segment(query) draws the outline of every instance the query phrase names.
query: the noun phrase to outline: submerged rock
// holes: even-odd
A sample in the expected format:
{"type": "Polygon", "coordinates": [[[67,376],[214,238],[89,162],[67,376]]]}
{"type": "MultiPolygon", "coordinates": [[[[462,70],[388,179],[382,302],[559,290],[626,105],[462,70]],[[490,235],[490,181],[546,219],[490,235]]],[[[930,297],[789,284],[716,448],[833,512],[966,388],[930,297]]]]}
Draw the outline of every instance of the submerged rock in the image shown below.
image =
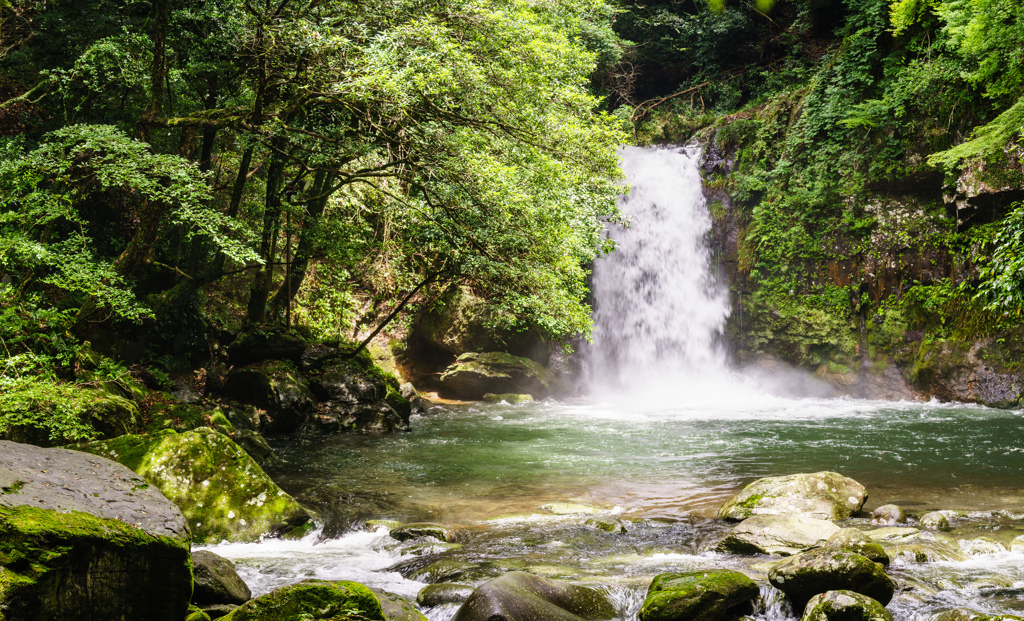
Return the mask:
{"type": "Polygon", "coordinates": [[[613,619],[617,612],[604,596],[595,590],[516,571],[504,575],[478,587],[455,614],[452,621],[581,621],[593,621],[613,619]]]}
{"type": "Polygon", "coordinates": [[[719,544],[718,550],[740,554],[772,554],[788,556],[813,547],[822,545],[840,529],[829,521],[800,516],[779,516],[765,515],[750,518],[742,522],[719,544]]]}
{"type": "Polygon", "coordinates": [[[802,609],[813,596],[828,591],[847,590],[862,594],[886,604],[892,599],[895,586],[880,565],[861,555],[846,551],[824,548],[801,553],[776,564],[768,573],[770,583],[786,594],[793,603],[796,610],[802,609]]]}
{"type": "Polygon", "coordinates": [[[77,511],[63,512],[28,506],[0,506],[0,618],[21,621],[50,621],[60,619],[74,619],[78,621],[179,621],[186,616],[192,588],[192,575],[187,538],[152,534],[116,519],[103,518],[77,511]]]}
{"type": "Polygon", "coordinates": [[[195,584],[192,598],[192,602],[202,607],[210,605],[225,604],[240,605],[251,599],[251,591],[235,570],[235,566],[231,561],[212,552],[200,549],[192,554],[194,569],[194,578],[195,584]]]}
{"type": "Polygon", "coordinates": [[[961,540],[959,542],[960,549],[965,555],[970,556],[986,555],[995,554],[1007,551],[1007,547],[1003,544],[989,537],[984,536],[971,539],[961,540]]]}
{"type": "Polygon", "coordinates": [[[440,379],[445,392],[458,398],[478,400],[488,393],[499,394],[528,394],[535,398],[545,398],[552,393],[556,385],[556,378],[550,370],[532,360],[500,352],[476,353],[471,352],[460,355],[454,364],[448,367],[440,379]]]}
{"type": "Polygon", "coordinates": [[[213,430],[203,428],[181,434],[170,432],[148,436],[127,435],[116,439],[79,445],[77,449],[119,461],[143,477],[183,510],[196,541],[200,543],[213,543],[223,541],[256,541],[263,535],[284,533],[309,521],[311,515],[271,480],[249,455],[227,437],[213,430]]]}
{"type": "Polygon", "coordinates": [[[828,520],[846,519],[861,508],[868,497],[865,488],[854,480],[833,472],[823,472],[763,478],[753,482],[722,506],[717,514],[720,519],[741,520],[758,515],[786,515],[803,516],[828,520]]]}
{"type": "Polygon", "coordinates": [[[815,596],[809,600],[800,621],[893,621],[893,617],[880,602],[862,594],[846,590],[832,590],[815,596]]]}
{"type": "Polygon", "coordinates": [[[353,616],[371,621],[387,621],[379,598],[370,588],[358,583],[345,581],[333,582],[318,580],[306,580],[296,584],[276,589],[270,593],[249,601],[222,618],[226,621],[295,621],[300,618],[306,621],[328,621],[338,618],[349,618],[353,616]]]}
{"type": "Polygon", "coordinates": [[[886,524],[890,525],[900,523],[905,523],[908,519],[903,509],[893,504],[888,504],[877,507],[872,513],[872,523],[879,524],[886,524]]]}
{"type": "Polygon", "coordinates": [[[759,595],[759,589],[755,582],[742,573],[729,570],[715,570],[660,574],[654,578],[639,614],[639,621],[676,621],[684,619],[707,621],[723,620],[747,610],[750,606],[750,602],[759,595]]]}

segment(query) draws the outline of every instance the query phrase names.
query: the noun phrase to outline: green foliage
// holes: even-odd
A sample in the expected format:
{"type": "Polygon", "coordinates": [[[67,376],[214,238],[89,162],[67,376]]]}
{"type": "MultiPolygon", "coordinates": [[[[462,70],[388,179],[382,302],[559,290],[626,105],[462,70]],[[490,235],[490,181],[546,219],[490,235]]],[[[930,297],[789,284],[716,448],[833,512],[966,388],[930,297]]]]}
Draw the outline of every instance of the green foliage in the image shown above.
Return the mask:
{"type": "Polygon", "coordinates": [[[981,285],[981,291],[989,309],[998,314],[1019,320],[1024,309],[1024,204],[1018,203],[1012,211],[1003,221],[995,234],[994,243],[995,247],[990,265],[983,271],[984,280],[981,285]]]}

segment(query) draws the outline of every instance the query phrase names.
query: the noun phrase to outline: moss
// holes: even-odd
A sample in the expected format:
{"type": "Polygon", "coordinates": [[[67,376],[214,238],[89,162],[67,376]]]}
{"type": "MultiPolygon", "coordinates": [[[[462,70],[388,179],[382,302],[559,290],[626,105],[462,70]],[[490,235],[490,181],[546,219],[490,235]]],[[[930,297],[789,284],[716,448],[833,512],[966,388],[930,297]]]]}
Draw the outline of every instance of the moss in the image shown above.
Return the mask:
{"type": "Polygon", "coordinates": [[[377,621],[385,621],[384,613],[376,595],[367,587],[358,583],[345,581],[331,582],[316,580],[308,580],[297,584],[281,588],[246,603],[221,619],[225,621],[294,621],[301,618],[307,621],[337,621],[356,618],[377,621]]]}
{"type": "Polygon", "coordinates": [[[639,614],[640,621],[670,621],[683,618],[704,619],[725,618],[728,611],[751,600],[760,593],[756,583],[744,574],[729,570],[710,570],[684,573],[669,573],[656,576],[649,588],[647,596],[639,614]]]}

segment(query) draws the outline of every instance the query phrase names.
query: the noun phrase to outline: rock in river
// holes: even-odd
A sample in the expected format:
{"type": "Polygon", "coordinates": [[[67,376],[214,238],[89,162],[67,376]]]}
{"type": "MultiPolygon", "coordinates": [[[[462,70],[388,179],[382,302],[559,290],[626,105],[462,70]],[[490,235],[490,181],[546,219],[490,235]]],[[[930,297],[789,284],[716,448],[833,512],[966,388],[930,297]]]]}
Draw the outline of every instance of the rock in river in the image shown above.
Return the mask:
{"type": "Polygon", "coordinates": [[[846,519],[861,508],[868,497],[865,488],[854,480],[834,472],[824,472],[763,478],[755,481],[723,505],[718,512],[719,519],[740,520],[759,515],[797,515],[828,520],[846,519]]]}
{"type": "Polygon", "coordinates": [[[523,572],[514,571],[479,586],[459,609],[452,621],[593,621],[611,619],[616,616],[616,611],[603,595],[594,590],[555,580],[550,580],[523,572]]]}
{"type": "Polygon", "coordinates": [[[181,508],[187,518],[195,540],[200,543],[216,543],[222,541],[255,541],[265,534],[283,533],[310,521],[310,515],[290,496],[280,489],[244,451],[227,437],[211,429],[202,428],[183,433],[166,432],[148,436],[128,435],[110,440],[79,445],[77,449],[119,461],[141,475],[181,508]]]}
{"type": "Polygon", "coordinates": [[[786,556],[823,544],[840,529],[829,521],[799,516],[773,516],[769,515],[752,517],[740,523],[718,546],[720,551],[742,554],[774,554],[786,556]]]}
{"type": "Polygon", "coordinates": [[[893,617],[880,602],[861,594],[850,591],[836,590],[814,596],[806,607],[800,621],[892,621],[893,617]]]}
{"type": "Polygon", "coordinates": [[[455,363],[448,367],[440,379],[446,393],[458,398],[478,400],[488,393],[499,394],[528,394],[539,399],[548,397],[555,388],[556,378],[550,370],[532,360],[500,352],[466,353],[458,357],[455,363]]]}
{"type": "Polygon", "coordinates": [[[379,598],[367,587],[359,583],[343,581],[333,582],[318,580],[306,580],[299,583],[279,588],[270,593],[249,601],[221,618],[225,621],[294,621],[301,618],[310,621],[323,621],[341,618],[358,618],[370,621],[386,621],[379,598]]]}
{"type": "Polygon", "coordinates": [[[195,584],[192,601],[200,606],[224,604],[235,605],[240,605],[251,599],[251,591],[235,570],[234,564],[229,560],[209,551],[200,550],[193,553],[195,584]]]}
{"type": "Polygon", "coordinates": [[[131,470],[108,459],[64,449],[48,449],[0,441],[0,619],[24,621],[71,619],[86,621],[133,620],[180,621],[186,614],[192,583],[188,530],[180,510],[131,470]]]}
{"type": "Polygon", "coordinates": [[[793,603],[796,610],[802,609],[813,596],[832,590],[849,590],[869,596],[885,605],[892,599],[895,586],[880,565],[858,554],[841,550],[824,548],[801,553],[785,560],[772,567],[768,574],[771,584],[785,593],[793,603]]]}
{"type": "Polygon", "coordinates": [[[717,570],[659,574],[653,580],[639,614],[639,621],[670,621],[687,620],[716,621],[726,619],[747,611],[752,600],[758,596],[759,589],[755,582],[745,575],[735,571],[721,569],[717,570]]]}

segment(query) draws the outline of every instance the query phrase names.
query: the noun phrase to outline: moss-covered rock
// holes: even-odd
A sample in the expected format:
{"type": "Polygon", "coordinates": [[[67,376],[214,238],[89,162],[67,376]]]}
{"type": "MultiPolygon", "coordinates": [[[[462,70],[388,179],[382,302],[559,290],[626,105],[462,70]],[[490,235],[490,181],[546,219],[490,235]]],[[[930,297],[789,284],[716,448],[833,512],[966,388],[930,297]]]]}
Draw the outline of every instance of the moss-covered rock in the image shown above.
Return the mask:
{"type": "Polygon", "coordinates": [[[831,522],[802,516],[776,516],[767,515],[752,517],[740,523],[723,540],[718,546],[720,551],[742,554],[772,554],[788,556],[813,547],[822,545],[840,529],[831,522]]]}
{"type": "Polygon", "coordinates": [[[949,339],[922,339],[916,357],[909,362],[906,373],[914,387],[938,399],[980,403],[994,407],[1010,408],[1019,404],[1024,396],[1024,368],[1021,364],[1024,348],[1020,338],[982,339],[973,342],[949,339]]]}
{"type": "Polygon", "coordinates": [[[537,398],[547,398],[556,387],[556,379],[553,373],[543,366],[529,359],[499,352],[477,353],[470,352],[459,356],[454,364],[448,367],[440,379],[444,392],[458,398],[479,400],[487,393],[501,394],[506,393],[529,394],[537,398]]]}
{"type": "Polygon", "coordinates": [[[238,401],[266,410],[268,416],[264,431],[272,433],[287,433],[296,431],[302,426],[310,422],[315,407],[316,399],[306,379],[292,363],[280,360],[270,360],[241,368],[228,375],[224,389],[227,394],[238,401]]]}
{"type": "Polygon", "coordinates": [[[418,610],[412,602],[400,596],[379,589],[371,588],[372,593],[376,596],[380,605],[385,618],[389,621],[428,621],[426,617],[418,610]]]}
{"type": "Polygon", "coordinates": [[[825,471],[814,473],[765,478],[754,481],[720,508],[718,515],[721,519],[741,520],[758,515],[799,515],[821,519],[834,520],[845,519],[860,510],[867,498],[865,487],[849,478],[837,473],[825,471]]]}
{"type": "Polygon", "coordinates": [[[240,606],[224,617],[223,621],[295,621],[299,619],[306,621],[331,621],[348,615],[371,621],[387,621],[377,596],[367,587],[359,583],[343,581],[331,582],[316,580],[308,580],[277,589],[270,593],[254,599],[240,606]]]}
{"type": "Polygon", "coordinates": [[[182,509],[197,542],[254,541],[266,534],[282,533],[308,521],[311,517],[296,501],[277,486],[244,450],[224,435],[210,429],[199,429],[179,434],[171,432],[148,436],[130,435],[110,440],[79,445],[77,449],[110,458],[127,466],[142,476],[182,509]]]}
{"type": "MultiPolygon", "coordinates": [[[[152,433],[169,429],[176,431],[188,431],[205,425],[205,412],[197,406],[183,403],[174,403],[168,400],[152,403],[144,419],[141,431],[147,433],[152,433]]],[[[137,432],[133,430],[124,433],[132,433],[137,432]]]]}
{"type": "Polygon", "coordinates": [[[946,532],[951,529],[948,519],[945,515],[937,511],[933,511],[927,513],[920,518],[919,523],[920,527],[927,530],[946,532]]]}
{"type": "Polygon", "coordinates": [[[660,574],[653,579],[639,614],[640,621],[676,621],[684,619],[698,621],[720,621],[748,611],[751,602],[760,592],[755,582],[745,575],[736,571],[720,569],[716,570],[660,574]]]}
{"type": "Polygon", "coordinates": [[[825,543],[825,547],[835,549],[844,550],[858,554],[884,566],[888,566],[890,562],[889,556],[883,547],[869,538],[864,532],[854,528],[845,528],[833,534],[825,543]]]}
{"type": "Polygon", "coordinates": [[[1018,621],[1024,618],[1019,616],[1011,615],[990,615],[973,610],[962,608],[958,608],[940,613],[932,618],[932,621],[1018,621]]]}
{"type": "Polygon", "coordinates": [[[852,591],[842,590],[833,590],[815,596],[808,602],[800,621],[893,621],[893,617],[884,607],[881,603],[867,596],[852,591]]]}
{"type": "Polygon", "coordinates": [[[55,619],[74,619],[84,621],[107,621],[114,619],[129,621],[163,620],[178,621],[185,617],[192,588],[192,573],[187,540],[169,536],[157,536],[115,519],[108,519],[77,511],[63,512],[26,506],[0,507],[0,618],[12,621],[51,621],[55,619]]]}
{"type": "Polygon", "coordinates": [[[528,573],[515,571],[485,583],[475,590],[453,617],[453,621],[536,621],[542,619],[546,621],[594,621],[614,618],[616,613],[614,608],[603,595],[594,590],[559,581],[546,579],[528,573]]]}
{"type": "Polygon", "coordinates": [[[892,599],[895,585],[880,565],[861,555],[843,550],[824,548],[808,551],[791,557],[773,566],[768,573],[770,583],[786,594],[793,603],[796,610],[802,609],[813,596],[831,590],[847,590],[866,595],[885,605],[892,599]]]}

